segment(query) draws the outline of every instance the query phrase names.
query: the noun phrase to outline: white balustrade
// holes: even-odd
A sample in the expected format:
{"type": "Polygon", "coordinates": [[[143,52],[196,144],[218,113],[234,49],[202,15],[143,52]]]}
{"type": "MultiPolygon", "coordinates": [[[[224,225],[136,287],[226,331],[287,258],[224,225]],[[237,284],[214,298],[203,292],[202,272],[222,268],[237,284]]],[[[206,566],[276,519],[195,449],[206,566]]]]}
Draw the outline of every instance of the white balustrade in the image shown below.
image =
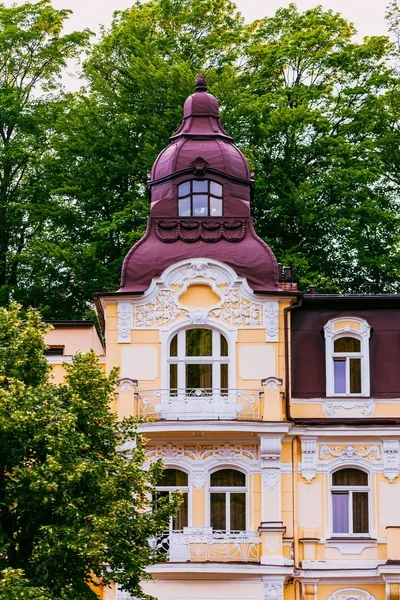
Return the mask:
{"type": "Polygon", "coordinates": [[[153,390],[140,392],[137,396],[138,400],[138,409],[139,415],[168,420],[225,419],[232,420],[236,419],[249,420],[260,420],[260,404],[261,392],[257,390],[235,389],[222,390],[198,389],[186,389],[166,390],[153,390]]]}
{"type": "Polygon", "coordinates": [[[152,541],[152,546],[165,553],[166,559],[170,562],[202,562],[206,561],[219,562],[259,562],[261,537],[253,531],[216,531],[208,532],[208,528],[193,528],[190,533],[183,531],[166,532],[152,541]]]}

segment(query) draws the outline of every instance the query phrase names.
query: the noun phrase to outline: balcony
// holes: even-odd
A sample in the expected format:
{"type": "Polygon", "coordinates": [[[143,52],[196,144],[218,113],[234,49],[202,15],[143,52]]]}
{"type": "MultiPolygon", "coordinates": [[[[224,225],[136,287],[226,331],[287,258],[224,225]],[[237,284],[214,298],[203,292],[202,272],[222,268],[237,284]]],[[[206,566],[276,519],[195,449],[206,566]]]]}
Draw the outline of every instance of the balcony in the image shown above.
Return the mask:
{"type": "Polygon", "coordinates": [[[139,415],[156,419],[169,420],[259,420],[261,413],[261,399],[262,393],[258,390],[236,389],[221,390],[207,389],[165,389],[144,391],[137,394],[139,415]]]}
{"type": "Polygon", "coordinates": [[[252,562],[256,563],[260,562],[261,544],[261,537],[252,531],[213,531],[209,528],[186,528],[182,531],[167,532],[152,541],[152,546],[164,552],[169,562],[252,562]]]}

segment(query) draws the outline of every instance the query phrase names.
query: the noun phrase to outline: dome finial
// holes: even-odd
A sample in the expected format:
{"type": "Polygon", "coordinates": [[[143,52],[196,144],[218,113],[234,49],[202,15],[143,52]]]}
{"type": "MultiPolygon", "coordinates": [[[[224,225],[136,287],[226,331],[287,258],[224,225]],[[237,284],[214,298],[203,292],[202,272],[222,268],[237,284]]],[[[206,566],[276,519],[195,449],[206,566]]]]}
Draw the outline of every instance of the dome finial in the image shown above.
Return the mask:
{"type": "Polygon", "coordinates": [[[198,92],[203,92],[207,91],[207,83],[205,78],[203,75],[199,75],[196,80],[195,83],[195,91],[198,92]]]}

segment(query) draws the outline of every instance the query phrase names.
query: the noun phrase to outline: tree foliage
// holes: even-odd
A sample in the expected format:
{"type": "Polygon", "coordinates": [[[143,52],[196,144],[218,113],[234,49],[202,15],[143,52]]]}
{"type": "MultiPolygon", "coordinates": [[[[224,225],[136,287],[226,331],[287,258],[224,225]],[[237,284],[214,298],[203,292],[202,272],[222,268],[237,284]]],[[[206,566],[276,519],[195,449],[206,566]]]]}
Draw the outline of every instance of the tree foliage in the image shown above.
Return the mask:
{"type": "Polygon", "coordinates": [[[65,383],[57,386],[48,381],[49,367],[43,353],[45,346],[42,336],[46,328],[35,309],[30,309],[24,317],[20,305],[12,304],[9,309],[0,308],[0,573],[0,598],[29,598],[77,600],[96,598],[94,591],[100,579],[105,585],[111,581],[117,582],[134,595],[143,596],[139,585],[145,566],[159,558],[157,551],[150,547],[149,540],[168,527],[169,519],[179,503],[179,497],[173,496],[170,502],[152,500],[154,486],[161,474],[162,465],[156,462],[147,471],[142,468],[145,458],[142,438],[137,433],[134,421],[127,419],[118,423],[116,415],[109,410],[116,384],[116,369],[106,377],[93,352],[75,356],[72,363],[64,366],[67,372],[65,383]]]}
{"type": "MultiPolygon", "coordinates": [[[[29,166],[19,182],[16,201],[7,200],[10,232],[3,242],[3,303],[11,296],[27,305],[39,305],[44,316],[55,318],[81,318],[90,307],[92,292],[117,289],[123,257],[144,232],[148,209],[146,178],[156,157],[180,123],[183,101],[192,92],[195,76],[202,71],[220,103],[223,123],[245,154],[257,176],[253,209],[258,233],[269,243],[280,262],[295,267],[303,290],[312,284],[341,292],[367,291],[384,292],[399,291],[399,69],[399,45],[380,35],[355,41],[355,29],[342,15],[318,7],[301,13],[293,4],[271,16],[247,25],[231,0],[151,0],[115,14],[113,23],[88,50],[83,69],[87,88],[72,94],[54,93],[55,77],[69,53],[78,54],[87,43],[88,32],[76,33],[59,44],[53,69],[34,85],[35,95],[29,95],[29,110],[20,111],[16,102],[8,103],[18,115],[35,115],[28,128],[29,166]]],[[[6,18],[20,19],[28,33],[38,16],[51,14],[59,27],[67,12],[51,10],[47,0],[0,12],[0,31],[17,49],[26,42],[7,33],[6,18]]],[[[400,17],[395,0],[388,7],[388,24],[398,42],[400,17]]],[[[21,53],[12,53],[12,69],[18,72],[21,53]]],[[[33,54],[41,65],[42,41],[38,41],[33,54]]]]}

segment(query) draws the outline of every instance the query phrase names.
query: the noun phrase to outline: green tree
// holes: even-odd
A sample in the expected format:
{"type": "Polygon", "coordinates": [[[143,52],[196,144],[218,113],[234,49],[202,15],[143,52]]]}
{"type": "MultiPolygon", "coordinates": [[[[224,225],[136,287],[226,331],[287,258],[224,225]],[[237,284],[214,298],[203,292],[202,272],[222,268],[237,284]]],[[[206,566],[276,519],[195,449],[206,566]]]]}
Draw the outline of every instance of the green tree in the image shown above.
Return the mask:
{"type": "Polygon", "coordinates": [[[128,10],[117,13],[109,31],[103,31],[101,42],[93,47],[83,69],[89,85],[87,91],[73,96],[68,110],[57,119],[54,140],[54,162],[49,166],[48,175],[57,185],[54,192],[76,206],[72,233],[82,266],[74,264],[75,281],[80,282],[72,294],[87,299],[89,292],[118,289],[122,260],[133,244],[144,233],[148,214],[147,176],[158,153],[165,147],[172,132],[178,128],[182,117],[182,105],[192,90],[198,72],[206,71],[210,83],[219,79],[224,81],[235,65],[245,31],[243,19],[229,0],[152,0],[146,3],[137,2],[128,10]]]}
{"type": "Polygon", "coordinates": [[[236,103],[227,115],[229,126],[256,171],[255,213],[258,233],[270,244],[280,261],[296,267],[303,287],[311,283],[333,286],[342,291],[366,291],[365,281],[375,282],[374,291],[389,291],[397,288],[399,277],[399,231],[398,187],[393,182],[390,164],[382,158],[382,137],[387,136],[398,149],[399,137],[393,126],[399,115],[385,116],[387,93],[398,83],[390,63],[393,47],[387,37],[371,37],[358,44],[352,40],[356,29],[339,14],[318,7],[301,13],[292,3],[288,8],[278,10],[274,17],[262,19],[254,27],[249,44],[243,50],[244,61],[236,103]]]}
{"type": "Polygon", "coordinates": [[[51,267],[54,262],[58,265],[54,270],[61,274],[63,266],[60,256],[64,241],[55,238],[53,228],[61,214],[65,214],[68,207],[64,201],[56,203],[45,175],[47,160],[53,151],[50,142],[50,134],[55,117],[62,109],[62,102],[58,96],[61,73],[68,60],[77,57],[88,42],[89,32],[85,31],[62,35],[62,28],[71,11],[53,9],[50,0],[41,0],[36,3],[30,3],[9,7],[0,3],[0,302],[6,303],[10,297],[19,297],[27,304],[40,303],[41,288],[48,286],[52,271],[51,267]],[[43,262],[49,266],[48,272],[44,275],[43,262]],[[37,269],[38,263],[43,268],[37,269]]]}
{"type": "Polygon", "coordinates": [[[134,595],[143,596],[139,586],[140,578],[146,576],[144,567],[159,558],[158,551],[150,547],[149,540],[168,527],[169,518],[175,512],[180,500],[179,495],[173,497],[171,502],[151,500],[155,485],[161,475],[162,465],[157,461],[147,471],[142,468],[145,458],[143,441],[132,420],[117,421],[116,414],[109,410],[116,384],[116,369],[106,377],[93,352],[75,356],[72,363],[65,366],[67,372],[65,384],[57,386],[49,382],[49,366],[43,354],[45,347],[43,336],[46,329],[35,309],[30,309],[24,316],[19,305],[12,303],[9,310],[0,307],[0,573],[0,598],[59,598],[75,600],[96,598],[94,590],[99,582],[117,582],[134,595]]]}

